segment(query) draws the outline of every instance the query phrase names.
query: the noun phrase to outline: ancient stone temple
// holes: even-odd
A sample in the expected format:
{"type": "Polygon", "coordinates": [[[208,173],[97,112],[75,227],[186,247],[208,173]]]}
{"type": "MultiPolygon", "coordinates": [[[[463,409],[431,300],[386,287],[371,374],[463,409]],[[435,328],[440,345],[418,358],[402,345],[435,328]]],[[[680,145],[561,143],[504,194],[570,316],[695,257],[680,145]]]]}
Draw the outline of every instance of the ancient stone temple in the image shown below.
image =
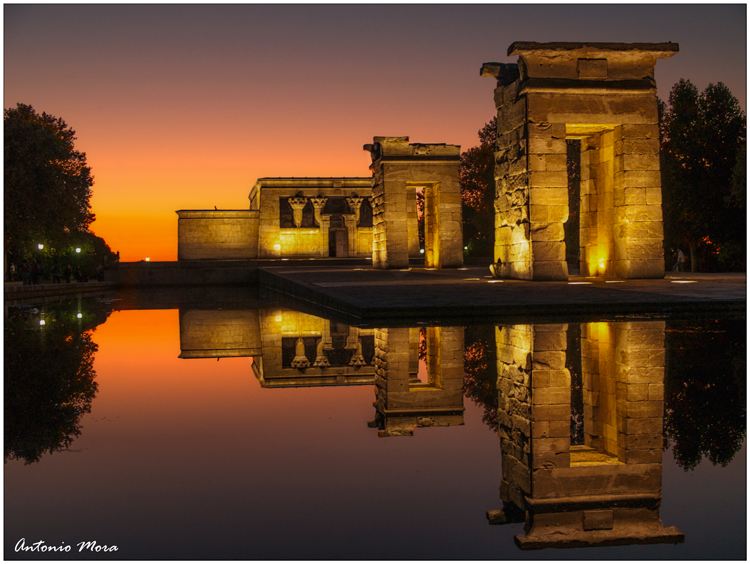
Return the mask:
{"type": "Polygon", "coordinates": [[[178,210],[178,260],[215,259],[360,257],[369,257],[372,253],[373,214],[370,198],[371,178],[259,178],[249,194],[250,205],[248,210],[178,210]]]}
{"type": "Polygon", "coordinates": [[[420,257],[417,222],[416,191],[421,187],[424,191],[425,237],[425,268],[461,267],[463,263],[463,244],[461,198],[459,178],[460,146],[444,144],[409,144],[409,137],[375,137],[373,143],[364,146],[372,155],[373,238],[372,245],[373,269],[409,268],[409,257],[420,257]]]}
{"type": "Polygon", "coordinates": [[[502,476],[500,493],[505,509],[490,516],[501,521],[525,521],[525,536],[514,537],[521,549],[684,542],[684,535],[674,527],[664,527],[658,517],[661,498],[664,367],[664,322],[619,322],[605,323],[500,326],[496,331],[499,403],[498,418],[502,452],[502,476]],[[578,365],[575,383],[568,367],[578,365]],[[575,326],[578,338],[571,344],[570,333],[575,326]]]}
{"type": "Polygon", "coordinates": [[[661,278],[664,274],[658,117],[654,68],[658,59],[671,57],[679,51],[676,43],[549,43],[515,42],[508,48],[508,56],[519,56],[517,64],[484,63],[480,74],[496,78],[495,103],[497,110],[495,267],[495,276],[532,280],[567,280],[569,265],[582,275],[625,278],[661,278]],[[580,194],[569,192],[568,169],[580,166],[580,194]]]}

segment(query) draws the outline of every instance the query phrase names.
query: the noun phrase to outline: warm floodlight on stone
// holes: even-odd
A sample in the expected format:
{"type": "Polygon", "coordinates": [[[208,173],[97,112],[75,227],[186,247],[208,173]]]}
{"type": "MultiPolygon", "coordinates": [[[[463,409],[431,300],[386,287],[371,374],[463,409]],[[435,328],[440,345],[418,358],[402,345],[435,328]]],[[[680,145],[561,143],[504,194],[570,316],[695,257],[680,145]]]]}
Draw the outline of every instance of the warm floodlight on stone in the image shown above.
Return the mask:
{"type": "Polygon", "coordinates": [[[373,236],[372,247],[373,269],[408,268],[410,257],[420,257],[416,204],[416,189],[424,187],[425,209],[425,268],[455,268],[463,265],[462,213],[459,175],[460,145],[409,143],[409,137],[374,137],[373,143],[364,146],[364,150],[369,151],[372,159],[373,236]]]}
{"type": "Polygon", "coordinates": [[[515,42],[508,48],[508,56],[518,56],[518,64],[484,63],[480,75],[496,77],[495,102],[498,113],[495,161],[496,194],[495,249],[495,276],[534,280],[567,280],[565,231],[569,216],[567,158],[567,140],[580,140],[581,171],[579,245],[581,275],[626,278],[662,278],[664,273],[658,116],[654,68],[658,59],[668,58],[679,52],[677,43],[549,43],[515,42]]]}

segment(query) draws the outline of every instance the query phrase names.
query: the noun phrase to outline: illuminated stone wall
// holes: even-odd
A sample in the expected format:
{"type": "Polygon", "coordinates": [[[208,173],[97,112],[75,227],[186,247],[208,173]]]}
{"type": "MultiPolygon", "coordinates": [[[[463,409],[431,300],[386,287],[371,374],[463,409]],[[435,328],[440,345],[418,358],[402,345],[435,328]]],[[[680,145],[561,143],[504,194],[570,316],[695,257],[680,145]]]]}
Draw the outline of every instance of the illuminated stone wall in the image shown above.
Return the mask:
{"type": "Polygon", "coordinates": [[[531,471],[543,468],[569,467],[570,463],[570,375],[565,364],[567,325],[548,325],[539,324],[496,327],[499,402],[498,413],[499,433],[501,438],[503,474],[500,491],[502,499],[524,508],[525,496],[531,496],[531,471]]]}
{"type": "Polygon", "coordinates": [[[657,59],[671,57],[679,50],[676,44],[527,43],[518,41],[510,46],[507,54],[520,56],[517,65],[485,63],[481,75],[496,77],[495,103],[498,111],[496,166],[496,228],[495,259],[500,277],[540,280],[563,280],[568,277],[564,229],[569,215],[566,139],[582,140],[581,173],[580,269],[582,275],[627,278],[658,278],[664,276],[661,190],[659,166],[658,117],[654,69],[657,59]]]}
{"type": "Polygon", "coordinates": [[[215,358],[245,356],[253,356],[261,354],[260,328],[258,310],[208,310],[180,309],[179,316],[181,358],[215,358]]]}
{"type": "Polygon", "coordinates": [[[661,495],[664,356],[664,322],[583,323],[581,327],[585,445],[571,446],[571,386],[566,357],[576,352],[567,350],[567,325],[517,325],[497,328],[499,412],[498,417],[502,451],[502,477],[500,491],[507,515],[526,514],[525,536],[515,536],[516,543],[523,549],[557,548],[638,543],[682,542],[685,536],[674,527],[664,527],[659,518],[661,495]]]}
{"type": "Polygon", "coordinates": [[[346,240],[346,257],[366,257],[372,254],[372,227],[360,226],[360,209],[363,198],[370,198],[372,186],[370,178],[260,178],[254,186],[249,196],[250,208],[260,212],[258,236],[258,258],[312,258],[329,256],[329,238],[331,229],[339,229],[346,240]],[[347,198],[348,213],[340,214],[342,222],[339,228],[331,225],[331,214],[325,214],[325,206],[328,198],[347,198]],[[295,208],[294,225],[282,229],[280,221],[280,202],[282,198],[292,200],[291,206],[295,208]],[[305,206],[312,209],[314,224],[306,227],[299,224],[302,210],[305,206]]]}
{"type": "Polygon", "coordinates": [[[262,355],[254,359],[254,371],[263,388],[276,387],[326,386],[372,384],[374,376],[374,354],[368,361],[363,357],[362,339],[375,333],[373,329],[362,329],[329,321],[319,317],[285,309],[260,309],[260,335],[262,355]],[[285,360],[284,342],[294,344],[294,357],[285,360]],[[333,358],[336,352],[346,363],[338,362],[333,358]],[[311,348],[304,345],[311,344],[311,348]]]}
{"type": "Polygon", "coordinates": [[[425,266],[430,268],[461,267],[463,262],[462,210],[458,169],[460,157],[460,146],[440,144],[409,144],[409,137],[375,137],[373,143],[364,146],[371,153],[373,174],[372,187],[374,223],[372,256],[374,268],[408,268],[409,258],[420,256],[419,249],[416,202],[416,187],[425,187],[426,236],[425,241],[425,266]]]}
{"type": "Polygon", "coordinates": [[[243,259],[256,258],[258,254],[258,235],[259,215],[258,211],[248,210],[181,210],[176,212],[178,216],[178,260],[213,259],[243,259]]]}
{"type": "Polygon", "coordinates": [[[464,331],[462,327],[426,328],[427,382],[422,382],[417,379],[418,363],[419,328],[392,328],[375,330],[375,363],[376,419],[374,423],[378,428],[380,437],[412,435],[415,427],[426,427],[463,425],[463,397],[464,331]]]}

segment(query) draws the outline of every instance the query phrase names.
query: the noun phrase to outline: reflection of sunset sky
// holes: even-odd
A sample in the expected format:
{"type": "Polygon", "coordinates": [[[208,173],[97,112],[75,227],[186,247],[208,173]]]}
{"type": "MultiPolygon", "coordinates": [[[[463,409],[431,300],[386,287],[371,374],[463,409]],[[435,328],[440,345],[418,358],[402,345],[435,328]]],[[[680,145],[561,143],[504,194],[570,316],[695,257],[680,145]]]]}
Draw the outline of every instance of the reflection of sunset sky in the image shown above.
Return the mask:
{"type": "Polygon", "coordinates": [[[560,41],[679,42],[680,54],[656,65],[656,76],[662,99],[679,78],[688,78],[702,90],[710,82],[724,81],[745,107],[746,9],[744,5],[519,6],[189,6],[5,5],[5,108],[21,102],[65,119],[77,132],[77,147],[86,153],[96,181],[92,203],[97,219],[91,228],[126,260],[175,260],[178,208],[247,208],[247,196],[256,178],[266,176],[368,176],[369,155],[360,149],[376,135],[409,135],[412,141],[456,143],[467,149],[477,143],[477,131],[494,115],[492,80],[478,77],[482,62],[512,62],[504,53],[512,41],[560,41]]]}
{"type": "MultiPolygon", "coordinates": [[[[513,543],[513,534],[523,534],[523,524],[489,527],[484,511],[501,507],[498,489],[502,475],[501,445],[497,434],[481,421],[483,408],[464,397],[465,426],[417,428],[413,437],[382,438],[366,423],[374,417],[375,386],[263,389],[252,373],[250,358],[181,359],[179,310],[114,311],[92,334],[98,348],[94,363],[98,392],[70,450],[44,455],[39,463],[26,466],[20,461],[10,461],[5,466],[6,555],[19,538],[44,539],[50,544],[92,539],[121,547],[118,557],[128,559],[413,559],[540,559],[540,552],[522,553],[513,543]]],[[[683,545],[628,546],[550,554],[559,558],[595,558],[600,560],[719,559],[734,558],[744,534],[745,452],[744,446],[726,469],[705,460],[689,473],[674,464],[670,451],[665,452],[660,516],[664,524],[678,526],[688,538],[683,545]]]]}

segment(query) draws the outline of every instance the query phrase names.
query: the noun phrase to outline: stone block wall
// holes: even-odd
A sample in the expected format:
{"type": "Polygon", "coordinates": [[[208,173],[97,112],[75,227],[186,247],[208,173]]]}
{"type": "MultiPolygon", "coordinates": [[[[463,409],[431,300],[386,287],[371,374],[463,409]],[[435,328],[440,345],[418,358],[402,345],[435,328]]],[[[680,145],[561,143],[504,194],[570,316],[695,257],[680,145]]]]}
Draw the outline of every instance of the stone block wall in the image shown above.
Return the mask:
{"type": "Polygon", "coordinates": [[[498,327],[496,333],[498,359],[499,429],[502,451],[502,477],[500,491],[503,500],[526,510],[526,535],[516,537],[517,544],[525,549],[653,542],[682,542],[684,535],[674,527],[664,527],[660,521],[664,356],[664,322],[585,323],[581,329],[581,349],[584,386],[586,446],[570,447],[570,376],[566,367],[567,325],[522,325],[498,327]]]}
{"type": "Polygon", "coordinates": [[[581,177],[580,269],[583,275],[625,278],[658,278],[664,275],[662,239],[663,235],[658,150],[658,115],[653,74],[656,59],[670,57],[677,52],[676,44],[552,43],[546,44],[517,42],[510,46],[508,55],[519,55],[518,65],[485,63],[481,74],[498,78],[495,99],[498,117],[496,164],[496,233],[495,248],[496,274],[502,277],[541,280],[565,280],[568,275],[564,234],[569,213],[566,139],[582,140],[581,177]]]}
{"type": "Polygon", "coordinates": [[[428,328],[426,337],[428,382],[424,383],[416,379],[418,339],[414,339],[414,331],[407,328],[398,329],[394,328],[375,330],[375,374],[377,418],[381,437],[411,435],[415,427],[463,425],[463,356],[464,336],[463,327],[443,328],[428,328]]]}
{"type": "Polygon", "coordinates": [[[617,437],[619,450],[618,459],[625,464],[661,464],[662,457],[664,404],[665,351],[664,345],[665,331],[665,322],[631,322],[616,324],[615,339],[615,364],[617,399],[616,409],[617,415],[617,437]]]}
{"type": "Polygon", "coordinates": [[[178,260],[215,259],[242,259],[257,258],[258,250],[259,212],[252,210],[179,210],[178,215],[178,260]]]}
{"type": "MultiPolygon", "coordinates": [[[[320,258],[329,256],[329,232],[331,228],[331,215],[323,213],[327,200],[332,197],[361,199],[371,197],[371,178],[339,177],[335,178],[259,178],[249,196],[250,208],[259,211],[258,258],[320,258]],[[313,206],[315,226],[310,227],[301,226],[282,228],[280,220],[280,202],[282,198],[296,199],[295,204],[298,208],[295,213],[300,217],[304,206],[313,206]]],[[[349,257],[366,257],[372,254],[372,227],[359,227],[359,215],[358,210],[342,215],[347,232],[349,257]]]]}
{"type": "Polygon", "coordinates": [[[374,143],[365,146],[372,156],[373,238],[373,268],[407,268],[410,257],[420,256],[417,225],[416,187],[424,187],[426,194],[426,212],[425,266],[435,268],[450,268],[463,266],[462,210],[458,169],[461,147],[442,144],[410,144],[408,137],[374,137],[374,143]]]}
{"type": "Polygon", "coordinates": [[[215,358],[245,356],[254,356],[262,354],[260,335],[259,314],[258,310],[188,310],[180,309],[179,317],[181,358],[215,358]]]}
{"type": "MultiPolygon", "coordinates": [[[[295,311],[278,308],[276,309],[261,309],[259,314],[260,328],[261,355],[254,357],[254,371],[262,387],[301,387],[336,385],[364,385],[373,383],[374,365],[329,366],[317,363],[317,358],[309,361],[309,365],[302,368],[283,367],[282,339],[311,337],[317,339],[317,354],[327,348],[331,348],[331,321],[319,317],[295,311]]],[[[374,330],[349,327],[346,347],[356,349],[360,335],[373,335],[374,330]]]]}
{"type": "Polygon", "coordinates": [[[511,502],[521,508],[525,507],[525,496],[531,495],[531,401],[530,397],[531,379],[531,356],[533,344],[533,326],[529,325],[496,326],[498,409],[498,424],[502,453],[502,476],[500,488],[500,497],[506,502],[511,502]]]}

